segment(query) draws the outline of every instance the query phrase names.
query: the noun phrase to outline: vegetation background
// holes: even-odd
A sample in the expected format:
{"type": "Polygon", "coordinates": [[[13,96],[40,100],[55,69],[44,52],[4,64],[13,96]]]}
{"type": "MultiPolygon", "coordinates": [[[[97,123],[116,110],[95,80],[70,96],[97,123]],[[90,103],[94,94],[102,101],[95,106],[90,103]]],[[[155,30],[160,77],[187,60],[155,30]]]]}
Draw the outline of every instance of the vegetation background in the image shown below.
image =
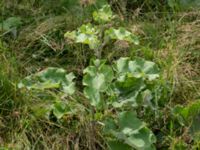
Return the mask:
{"type": "MultiPolygon", "coordinates": [[[[51,103],[43,98],[45,93],[37,93],[20,90],[17,86],[20,81],[25,77],[49,67],[56,67],[63,68],[69,72],[73,72],[76,76],[78,89],[82,89],[81,81],[83,77],[83,71],[89,64],[91,58],[94,58],[94,52],[84,45],[69,44],[64,36],[65,32],[75,30],[83,24],[89,22],[93,22],[92,13],[106,3],[110,4],[113,12],[118,16],[118,21],[117,26],[121,26],[132,32],[139,37],[140,45],[135,45],[127,46],[127,43],[119,42],[111,43],[103,53],[103,57],[110,64],[121,57],[129,57],[133,59],[141,57],[147,60],[155,62],[159,67],[161,71],[161,77],[157,84],[161,89],[159,101],[159,114],[157,117],[141,113],[137,116],[142,120],[145,121],[149,129],[151,129],[157,138],[156,149],[166,149],[179,150],[200,149],[200,130],[199,126],[200,104],[200,0],[98,0],[0,0],[0,10],[1,14],[0,21],[0,149],[54,149],[88,149],[92,150],[97,149],[107,149],[105,139],[98,127],[95,131],[88,123],[88,116],[81,112],[77,115],[66,115],[60,123],[53,115],[49,118],[42,115],[44,108],[49,107],[51,103]]],[[[79,101],[84,101],[84,97],[81,92],[77,92],[75,97],[79,101]]],[[[52,93],[51,89],[46,93],[52,93]]]]}

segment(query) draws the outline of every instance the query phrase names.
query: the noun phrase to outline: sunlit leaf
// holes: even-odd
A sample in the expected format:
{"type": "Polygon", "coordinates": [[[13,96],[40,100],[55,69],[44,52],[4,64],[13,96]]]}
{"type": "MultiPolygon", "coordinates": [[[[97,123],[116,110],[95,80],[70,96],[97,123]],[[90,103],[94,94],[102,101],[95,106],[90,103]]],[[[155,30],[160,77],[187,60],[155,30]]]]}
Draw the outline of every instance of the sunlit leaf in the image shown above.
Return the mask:
{"type": "Polygon", "coordinates": [[[71,73],[67,74],[65,70],[60,68],[56,68],[50,67],[40,72],[27,77],[21,81],[18,85],[19,88],[23,88],[24,87],[28,89],[32,89],[43,90],[48,89],[59,88],[66,94],[70,95],[74,93],[75,91],[75,84],[72,80],[76,77],[71,73]]]}
{"type": "Polygon", "coordinates": [[[133,43],[137,45],[139,44],[139,41],[137,36],[130,32],[125,29],[126,28],[120,27],[119,29],[111,28],[105,31],[105,38],[109,38],[115,40],[123,40],[128,42],[133,43]]]}
{"type": "Polygon", "coordinates": [[[83,25],[75,31],[70,32],[66,32],[64,36],[69,39],[74,41],[76,43],[80,43],[89,45],[90,49],[96,49],[100,44],[100,40],[98,39],[98,35],[99,31],[96,27],[89,23],[83,25]]]}
{"type": "Polygon", "coordinates": [[[138,59],[129,62],[129,67],[130,71],[135,77],[139,77],[143,76],[149,79],[150,81],[155,79],[159,77],[159,70],[155,63],[150,61],[146,61],[143,59],[138,58],[138,59]]]}
{"type": "Polygon", "coordinates": [[[114,16],[113,17],[112,11],[110,5],[104,5],[102,8],[97,11],[93,12],[93,18],[96,22],[101,23],[106,23],[111,21],[114,16]]]}

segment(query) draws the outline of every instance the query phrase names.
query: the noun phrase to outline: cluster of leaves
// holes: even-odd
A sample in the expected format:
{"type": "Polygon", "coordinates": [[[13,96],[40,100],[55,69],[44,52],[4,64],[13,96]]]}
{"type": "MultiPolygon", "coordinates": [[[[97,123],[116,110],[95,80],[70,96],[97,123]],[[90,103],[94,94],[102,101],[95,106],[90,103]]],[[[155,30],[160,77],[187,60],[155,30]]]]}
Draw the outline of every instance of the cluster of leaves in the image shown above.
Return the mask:
{"type": "Polygon", "coordinates": [[[108,5],[104,5],[102,8],[97,11],[94,11],[93,13],[93,17],[94,21],[95,21],[101,24],[107,23],[111,21],[114,17],[110,6],[108,5]]]}
{"type": "Polygon", "coordinates": [[[98,39],[98,35],[100,31],[99,32],[98,28],[94,27],[92,24],[88,23],[89,24],[82,25],[77,31],[67,32],[65,35],[65,37],[68,37],[68,39],[73,40],[77,43],[88,44],[90,48],[90,49],[94,49],[100,46],[100,40],[98,39]]]}
{"type": "Polygon", "coordinates": [[[54,103],[49,107],[51,108],[42,108],[44,109],[43,112],[48,114],[52,111],[55,116],[59,119],[62,118],[65,113],[70,112],[65,110],[69,110],[65,102],[61,101],[61,97],[64,96],[69,96],[75,93],[75,84],[73,81],[75,77],[73,73],[71,73],[67,74],[65,70],[60,68],[55,68],[51,67],[33,75],[28,76],[19,83],[18,86],[20,88],[25,88],[29,90],[40,91],[44,92],[45,90],[58,89],[59,91],[59,97],[55,96],[55,100],[54,103]]]}
{"type": "Polygon", "coordinates": [[[116,145],[120,146],[125,144],[127,148],[146,149],[154,149],[151,145],[155,142],[155,138],[152,132],[138,119],[136,114],[134,110],[139,107],[150,107],[153,105],[152,100],[151,89],[147,89],[147,82],[152,82],[159,77],[159,71],[156,65],[152,62],[143,60],[144,59],[129,60],[129,58],[120,58],[114,65],[112,68],[105,64],[105,61],[96,60],[92,62],[92,66],[87,67],[84,71],[85,74],[83,82],[85,86],[84,93],[89,100],[92,105],[99,109],[115,109],[116,113],[113,118],[112,115],[108,117],[110,120],[105,122],[106,134],[111,134],[115,140],[110,142],[112,143],[110,146],[114,150],[116,145]],[[145,94],[149,92],[145,98],[141,96],[145,94]],[[114,148],[113,145],[113,141],[114,143],[114,148]]]}
{"type": "Polygon", "coordinates": [[[88,47],[93,50],[98,58],[100,58],[102,49],[110,40],[114,40],[125,41],[131,44],[139,44],[139,42],[138,38],[134,34],[122,27],[118,29],[111,27],[108,25],[112,23],[111,22],[115,17],[112,12],[111,7],[108,5],[104,5],[102,8],[97,11],[93,12],[93,20],[99,25],[90,24],[92,23],[84,24],[81,27],[74,31],[70,32],[66,32],[64,36],[68,39],[71,40],[76,43],[86,44],[90,46],[88,47]]]}
{"type": "Polygon", "coordinates": [[[159,71],[157,67],[153,62],[147,61],[144,60],[139,58],[133,61],[129,60],[129,58],[121,58],[115,63],[114,68],[112,68],[104,63],[106,62],[104,61],[96,60],[92,62],[91,66],[87,67],[84,71],[85,75],[83,80],[83,84],[87,87],[84,90],[84,92],[91,101],[94,106],[98,107],[100,104],[100,93],[111,95],[111,93],[113,97],[118,97],[118,99],[114,101],[114,99],[112,105],[115,107],[120,107],[126,104],[134,106],[138,106],[139,101],[137,101],[137,97],[140,97],[140,92],[144,90],[146,86],[146,81],[148,80],[150,82],[154,80],[159,77],[159,71]],[[112,82],[115,77],[115,81],[114,83],[112,82]],[[91,89],[87,88],[90,87],[91,89]],[[112,71],[114,70],[115,72],[112,71]],[[91,90],[96,90],[94,91],[91,90]]]}
{"type": "MultiPolygon", "coordinates": [[[[150,109],[154,110],[157,104],[154,98],[154,85],[157,78],[159,78],[159,70],[155,63],[139,58],[132,60],[128,58],[121,58],[112,65],[106,64],[106,60],[96,59],[91,60],[90,65],[83,70],[83,78],[82,83],[84,88],[83,91],[78,91],[78,93],[82,93],[90,106],[88,109],[89,117],[92,122],[100,122],[109,148],[113,150],[122,147],[125,149],[133,149],[144,150],[155,149],[154,144],[156,140],[155,136],[145,123],[138,118],[137,109],[150,109]]],[[[67,100],[62,97],[75,97],[72,99],[76,99],[75,95],[75,82],[73,81],[75,77],[72,73],[67,74],[65,70],[60,68],[48,68],[40,72],[27,77],[19,83],[18,87],[30,90],[45,92],[47,89],[52,96],[56,95],[56,99],[48,111],[49,115],[51,111],[55,117],[60,120],[67,114],[78,114],[79,106],[75,105],[71,106],[67,100]]],[[[112,40],[116,40],[125,41],[131,44],[139,44],[138,38],[133,34],[120,26],[117,30],[113,27],[108,27],[102,24],[109,24],[114,17],[110,5],[106,5],[93,13],[93,19],[99,25],[94,25],[89,23],[83,25],[76,30],[65,34],[66,37],[76,43],[88,44],[91,49],[95,50],[96,55],[98,58],[102,55],[100,54],[104,44],[112,40]]],[[[81,103],[82,107],[87,107],[85,103],[81,103]]]]}
{"type": "MultiPolygon", "coordinates": [[[[137,118],[136,108],[148,105],[146,99],[150,105],[152,100],[151,89],[147,89],[147,82],[151,82],[151,85],[159,76],[159,71],[156,65],[152,62],[141,59],[130,60],[129,58],[121,58],[112,66],[107,65],[105,60],[94,59],[91,63],[83,72],[84,74],[83,81],[84,89],[83,93],[88,100],[92,110],[96,113],[101,113],[101,118],[91,118],[91,120],[101,122],[105,125],[104,129],[110,149],[115,149],[116,144],[120,146],[125,145],[129,149],[135,148],[138,149],[154,149],[153,143],[155,143],[155,137],[151,131],[144,123],[137,118]],[[108,112],[114,109],[116,112],[110,115],[101,112],[108,112]],[[142,96],[148,90],[150,93],[144,100],[142,96]]],[[[59,89],[64,95],[69,96],[75,92],[75,83],[73,82],[74,76],[72,73],[66,74],[65,70],[58,68],[48,68],[45,70],[27,77],[18,84],[19,88],[26,88],[32,90],[59,89]]],[[[64,105],[68,103],[63,102],[61,99],[53,104],[52,110],[57,119],[61,119],[65,114],[69,114],[74,108],[64,105]]]]}

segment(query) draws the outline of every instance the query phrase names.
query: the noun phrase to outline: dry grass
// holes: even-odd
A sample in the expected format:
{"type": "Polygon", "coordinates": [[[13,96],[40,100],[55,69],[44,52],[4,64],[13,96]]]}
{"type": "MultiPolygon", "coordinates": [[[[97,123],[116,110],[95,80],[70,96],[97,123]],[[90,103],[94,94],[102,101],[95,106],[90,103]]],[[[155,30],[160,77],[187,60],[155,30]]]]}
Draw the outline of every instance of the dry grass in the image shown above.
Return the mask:
{"type": "Polygon", "coordinates": [[[196,13],[198,14],[191,16],[195,18],[194,21],[193,21],[186,22],[182,24],[177,28],[178,31],[177,44],[176,48],[182,56],[181,61],[179,65],[178,71],[179,79],[179,88],[183,95],[185,100],[192,100],[196,99],[200,97],[200,46],[200,13],[196,13]]]}
{"type": "Polygon", "coordinates": [[[176,38],[169,41],[164,49],[160,49],[158,53],[156,52],[155,56],[162,60],[166,60],[166,66],[164,75],[166,79],[172,83],[172,88],[173,92],[172,101],[182,103],[186,103],[193,100],[200,98],[200,31],[200,13],[196,13],[191,13],[181,15],[183,16],[178,16],[181,18],[178,23],[176,27],[176,38]]]}

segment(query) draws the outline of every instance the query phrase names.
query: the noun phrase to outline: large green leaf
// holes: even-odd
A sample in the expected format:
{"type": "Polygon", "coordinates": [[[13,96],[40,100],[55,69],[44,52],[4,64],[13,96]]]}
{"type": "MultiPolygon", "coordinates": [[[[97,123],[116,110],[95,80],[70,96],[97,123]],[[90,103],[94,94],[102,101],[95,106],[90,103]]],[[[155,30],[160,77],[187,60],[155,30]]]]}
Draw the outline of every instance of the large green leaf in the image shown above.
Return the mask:
{"type": "Polygon", "coordinates": [[[139,94],[145,87],[144,81],[140,78],[136,78],[131,75],[126,75],[121,77],[124,77],[122,78],[120,77],[115,83],[115,92],[118,98],[116,102],[113,103],[113,106],[116,107],[122,107],[124,105],[134,106],[134,107],[138,106],[137,102],[137,98],[139,94]]]}
{"type": "Polygon", "coordinates": [[[141,129],[140,129],[138,133],[134,134],[133,134],[126,139],[125,142],[126,143],[132,147],[133,147],[138,150],[155,150],[155,146],[153,145],[156,141],[156,139],[152,132],[147,128],[145,127],[141,129]]]}
{"type": "Polygon", "coordinates": [[[147,86],[145,81],[148,80],[152,81],[159,77],[159,72],[158,68],[155,63],[141,59],[130,60],[130,59],[126,57],[123,57],[118,60],[117,60],[115,65],[115,69],[117,76],[116,80],[114,84],[114,91],[118,98],[117,99],[113,104],[114,107],[121,107],[125,105],[127,105],[137,107],[137,106],[143,104],[141,103],[145,103],[146,106],[149,105],[152,107],[152,103],[151,102],[152,98],[151,91],[144,91],[147,86]]]}
{"type": "Polygon", "coordinates": [[[107,38],[115,40],[123,40],[128,42],[133,43],[137,45],[139,44],[139,41],[137,36],[136,36],[132,33],[126,30],[125,28],[121,27],[119,29],[111,28],[105,31],[105,38],[107,38]]]}
{"type": "Polygon", "coordinates": [[[96,106],[98,106],[100,103],[100,94],[101,92],[105,92],[108,88],[114,77],[114,72],[113,74],[112,68],[107,65],[103,64],[106,63],[97,59],[92,62],[93,64],[85,69],[84,72],[83,85],[86,86],[84,90],[84,93],[87,98],[91,101],[91,105],[96,106]]]}
{"type": "Polygon", "coordinates": [[[60,68],[56,68],[50,67],[40,72],[27,77],[21,81],[18,85],[19,88],[23,88],[24,87],[28,89],[33,89],[42,90],[47,89],[60,88],[64,93],[68,95],[72,95],[75,91],[75,84],[73,81],[73,80],[75,77],[73,73],[71,73],[67,74],[65,70],[60,68]]]}
{"type": "Polygon", "coordinates": [[[132,61],[127,58],[120,58],[116,63],[117,72],[120,74],[122,74],[131,73],[134,77],[139,78],[146,78],[151,81],[152,80],[154,80],[159,77],[159,70],[157,66],[154,62],[148,61],[143,60],[145,59],[138,58],[132,61]]]}
{"type": "Polygon", "coordinates": [[[109,84],[113,79],[113,72],[111,68],[112,67],[110,67],[106,65],[103,66],[99,68],[97,68],[93,66],[91,66],[85,69],[84,72],[85,75],[83,79],[83,85],[84,85],[97,90],[98,91],[103,92],[108,88],[109,84]]]}
{"type": "Polygon", "coordinates": [[[122,143],[124,145],[128,145],[124,147],[131,147],[137,150],[154,150],[156,146],[152,145],[156,142],[156,139],[154,135],[151,130],[148,129],[143,122],[140,121],[137,117],[136,113],[131,111],[127,111],[119,113],[116,124],[118,126],[117,130],[116,128],[110,128],[110,132],[119,142],[116,143],[116,141],[113,143],[109,144],[112,150],[118,143],[122,143]]]}
{"type": "Polygon", "coordinates": [[[153,134],[146,126],[145,128],[145,124],[138,119],[135,112],[124,112],[120,113],[118,122],[119,126],[119,130],[125,135],[124,142],[130,146],[134,148],[139,150],[142,149],[151,149],[151,147],[154,147],[153,144],[154,143],[156,142],[155,136],[153,134]]]}
{"type": "Polygon", "coordinates": [[[139,77],[143,76],[150,80],[153,80],[159,77],[159,70],[155,63],[154,62],[146,61],[143,59],[138,58],[138,59],[129,62],[129,68],[131,72],[135,77],[139,77]]]}
{"type": "MultiPolygon", "coordinates": [[[[104,91],[107,87],[106,81],[105,81],[106,79],[104,74],[103,73],[99,73],[99,75],[96,71],[96,75],[95,73],[93,77],[90,73],[89,75],[89,73],[85,75],[83,81],[83,85],[88,86],[92,88],[97,90],[98,91],[104,91]]],[[[86,69],[84,72],[86,73],[86,69]]]]}
{"type": "Polygon", "coordinates": [[[93,106],[99,107],[101,104],[101,97],[100,92],[90,87],[85,87],[84,90],[84,94],[86,97],[87,98],[90,100],[90,104],[93,106]]]}
{"type": "Polygon", "coordinates": [[[137,114],[134,112],[123,112],[119,114],[118,121],[118,125],[120,130],[126,134],[133,134],[130,132],[125,132],[129,130],[127,129],[131,129],[131,131],[135,131],[136,134],[137,132],[137,131],[143,127],[144,127],[144,124],[137,118],[137,114]]]}
{"type": "Polygon", "coordinates": [[[121,57],[120,59],[116,61],[116,67],[118,74],[123,74],[129,72],[129,58],[127,57],[121,57]]]}

